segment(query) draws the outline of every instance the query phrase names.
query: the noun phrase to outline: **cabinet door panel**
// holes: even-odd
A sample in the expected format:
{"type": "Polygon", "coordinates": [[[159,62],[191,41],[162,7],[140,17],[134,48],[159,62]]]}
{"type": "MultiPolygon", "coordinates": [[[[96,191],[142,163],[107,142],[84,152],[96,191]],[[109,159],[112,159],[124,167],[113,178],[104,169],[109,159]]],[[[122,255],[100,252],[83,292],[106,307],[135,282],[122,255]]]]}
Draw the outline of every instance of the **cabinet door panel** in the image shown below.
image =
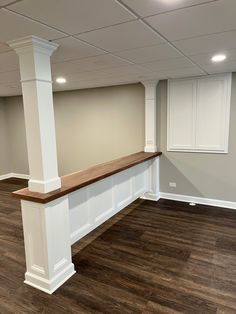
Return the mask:
{"type": "Polygon", "coordinates": [[[192,80],[183,80],[179,81],[170,81],[169,84],[168,116],[168,150],[188,150],[194,148],[194,133],[195,123],[194,118],[195,112],[196,90],[196,81],[192,80]]]}
{"type": "Polygon", "coordinates": [[[220,77],[214,77],[202,79],[198,80],[197,87],[196,126],[196,149],[203,150],[224,150],[225,144],[225,133],[226,127],[227,107],[226,109],[227,101],[226,102],[227,95],[227,82],[224,76],[220,77]]]}

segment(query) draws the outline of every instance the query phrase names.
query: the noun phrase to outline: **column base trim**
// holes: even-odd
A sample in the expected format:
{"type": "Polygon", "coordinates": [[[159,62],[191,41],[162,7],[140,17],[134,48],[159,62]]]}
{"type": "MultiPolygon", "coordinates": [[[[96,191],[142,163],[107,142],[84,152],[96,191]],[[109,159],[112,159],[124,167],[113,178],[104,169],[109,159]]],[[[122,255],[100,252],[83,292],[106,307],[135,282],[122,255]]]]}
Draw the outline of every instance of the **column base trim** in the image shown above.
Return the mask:
{"type": "Polygon", "coordinates": [[[29,272],[25,272],[25,279],[24,283],[42,291],[46,293],[51,294],[56,290],[65,282],[72,276],[76,273],[73,262],[72,264],[71,262],[64,270],[55,276],[50,280],[45,279],[38,276],[29,272]]]}
{"type": "Polygon", "coordinates": [[[156,194],[154,193],[150,193],[148,192],[144,194],[141,198],[141,199],[154,201],[158,201],[160,198],[160,193],[156,194]]]}
{"type": "Polygon", "coordinates": [[[43,181],[38,180],[30,179],[28,184],[29,188],[29,190],[33,192],[46,193],[56,190],[60,188],[61,188],[61,179],[58,177],[52,179],[51,180],[43,181]]]}

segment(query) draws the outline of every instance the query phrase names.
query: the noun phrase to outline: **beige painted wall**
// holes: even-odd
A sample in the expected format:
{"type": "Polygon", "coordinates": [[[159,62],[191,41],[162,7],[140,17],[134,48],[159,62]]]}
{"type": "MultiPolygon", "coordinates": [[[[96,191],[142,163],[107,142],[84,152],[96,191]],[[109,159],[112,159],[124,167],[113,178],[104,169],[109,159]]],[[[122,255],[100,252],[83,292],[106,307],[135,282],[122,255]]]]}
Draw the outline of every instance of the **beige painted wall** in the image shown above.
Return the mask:
{"type": "Polygon", "coordinates": [[[56,123],[57,143],[60,174],[69,173],[77,170],[86,168],[92,165],[107,161],[139,151],[143,150],[144,142],[144,87],[140,84],[134,84],[104,88],[91,89],[58,93],[54,94],[55,119],[56,123]]]}
{"type": "Polygon", "coordinates": [[[7,124],[6,113],[5,108],[4,99],[0,98],[0,148],[1,146],[0,153],[0,175],[6,174],[11,172],[11,168],[9,156],[9,146],[8,135],[7,124]]]}
{"type": "Polygon", "coordinates": [[[160,165],[160,188],[162,192],[179,194],[196,196],[236,202],[236,72],[233,75],[232,87],[231,110],[229,148],[229,154],[207,154],[199,153],[167,152],[167,81],[161,81],[157,89],[158,95],[158,112],[160,148],[163,154],[160,165]],[[176,182],[177,186],[176,188],[169,188],[169,182],[176,182]]]}
{"type": "MultiPolygon", "coordinates": [[[[90,167],[92,165],[107,161],[139,151],[143,150],[144,142],[144,87],[140,84],[127,85],[56,93],[54,95],[54,103],[58,154],[59,170],[60,175],[66,174],[90,167]]],[[[10,132],[11,152],[13,172],[28,174],[28,167],[22,97],[8,97],[6,100],[7,114],[10,132]]]]}
{"type": "MultiPolygon", "coordinates": [[[[99,163],[142,150],[144,143],[144,89],[141,83],[121,86],[55,93],[54,98],[59,168],[60,175],[80,170],[99,163]]],[[[236,172],[235,167],[236,157],[236,75],[234,73],[232,85],[231,116],[229,146],[229,155],[218,154],[186,153],[167,152],[166,148],[167,94],[167,81],[161,81],[158,86],[158,135],[159,145],[162,152],[160,172],[161,190],[163,192],[211,198],[232,201],[236,201],[236,172]],[[177,188],[169,188],[169,182],[177,182],[177,188]]],[[[28,169],[22,101],[21,97],[10,97],[5,100],[6,106],[7,120],[9,124],[10,152],[12,163],[12,172],[23,173],[28,173],[28,169]]]]}
{"type": "Polygon", "coordinates": [[[27,150],[26,141],[26,137],[24,119],[24,114],[22,101],[22,97],[7,97],[5,99],[6,115],[8,127],[9,146],[11,165],[11,172],[21,174],[29,174],[28,165],[27,150]]]}

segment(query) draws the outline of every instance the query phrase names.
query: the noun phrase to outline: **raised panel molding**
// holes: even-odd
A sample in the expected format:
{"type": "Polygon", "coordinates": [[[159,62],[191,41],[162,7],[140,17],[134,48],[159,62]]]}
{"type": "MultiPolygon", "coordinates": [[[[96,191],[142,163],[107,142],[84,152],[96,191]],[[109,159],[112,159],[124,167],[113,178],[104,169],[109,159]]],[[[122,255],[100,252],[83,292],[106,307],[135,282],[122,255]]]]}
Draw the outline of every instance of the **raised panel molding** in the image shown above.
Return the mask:
{"type": "MultiPolygon", "coordinates": [[[[154,161],[147,161],[143,163],[113,175],[90,185],[68,195],[69,203],[70,228],[71,232],[70,237],[72,244],[80,239],[135,200],[144,195],[144,194],[153,190],[153,184],[150,178],[151,172],[156,170],[154,161]]],[[[155,159],[159,161],[159,157],[155,159]]],[[[157,177],[154,181],[158,181],[157,177]]],[[[159,178],[159,171],[157,174],[159,178]]]]}
{"type": "Polygon", "coordinates": [[[134,176],[133,177],[134,197],[137,197],[144,194],[146,192],[148,176],[147,170],[148,172],[148,165],[145,163],[144,163],[137,166],[133,169],[134,176]]]}
{"type": "Polygon", "coordinates": [[[168,84],[167,126],[167,151],[173,151],[199,152],[212,153],[228,153],[229,122],[230,116],[231,86],[232,73],[227,74],[213,75],[195,78],[170,80],[169,79],[168,84]]]}
{"type": "Polygon", "coordinates": [[[89,197],[89,187],[86,187],[72,193],[68,196],[69,207],[70,229],[70,234],[71,240],[73,243],[75,242],[89,232],[91,224],[90,218],[89,203],[88,201],[89,197]]]}
{"type": "Polygon", "coordinates": [[[132,202],[132,190],[133,186],[132,185],[132,181],[131,170],[134,170],[132,169],[128,169],[117,174],[114,179],[115,189],[114,191],[115,195],[115,202],[117,210],[124,208],[125,206],[131,202],[132,202]]]}
{"type": "Polygon", "coordinates": [[[179,80],[175,81],[169,81],[168,104],[168,133],[169,145],[168,145],[170,149],[194,149],[194,139],[195,119],[194,121],[196,102],[196,81],[192,80],[179,80]]]}

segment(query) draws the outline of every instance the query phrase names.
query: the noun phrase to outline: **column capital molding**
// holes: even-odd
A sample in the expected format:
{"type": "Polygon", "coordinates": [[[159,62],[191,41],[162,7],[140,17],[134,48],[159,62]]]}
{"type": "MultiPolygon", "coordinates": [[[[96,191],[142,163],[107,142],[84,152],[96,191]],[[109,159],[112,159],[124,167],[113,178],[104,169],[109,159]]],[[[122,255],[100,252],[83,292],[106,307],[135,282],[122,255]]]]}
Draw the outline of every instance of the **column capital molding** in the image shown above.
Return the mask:
{"type": "Polygon", "coordinates": [[[147,152],[156,152],[157,150],[157,126],[156,111],[157,113],[156,106],[156,92],[157,94],[156,88],[159,81],[157,80],[147,80],[142,82],[145,88],[145,144],[144,151],[147,152]]]}
{"type": "Polygon", "coordinates": [[[151,87],[156,87],[158,85],[159,81],[160,80],[146,80],[148,81],[144,81],[140,82],[146,87],[144,88],[151,87]]]}
{"type": "Polygon", "coordinates": [[[59,45],[56,43],[31,35],[7,42],[7,43],[11,48],[15,50],[18,55],[24,54],[28,52],[33,51],[37,52],[51,56],[53,52],[57,49],[59,45]]]}

